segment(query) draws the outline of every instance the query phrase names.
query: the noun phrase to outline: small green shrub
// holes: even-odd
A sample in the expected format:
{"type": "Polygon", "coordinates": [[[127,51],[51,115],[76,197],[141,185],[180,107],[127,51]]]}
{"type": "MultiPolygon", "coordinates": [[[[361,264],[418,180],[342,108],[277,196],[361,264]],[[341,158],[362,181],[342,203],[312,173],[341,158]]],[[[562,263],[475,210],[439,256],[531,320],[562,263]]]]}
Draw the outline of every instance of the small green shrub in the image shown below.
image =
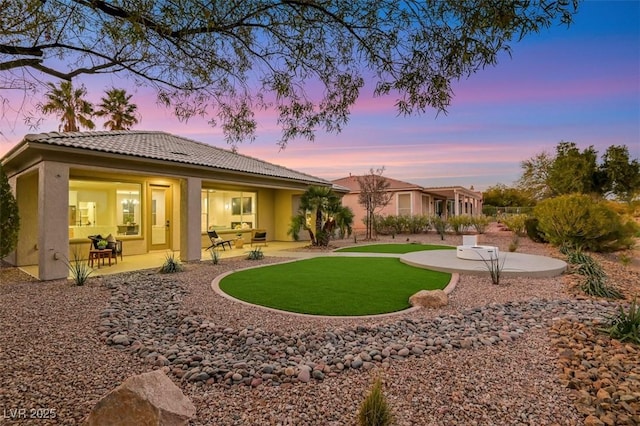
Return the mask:
{"type": "Polygon", "coordinates": [[[443,240],[445,239],[445,235],[448,225],[447,221],[443,220],[440,216],[433,216],[430,220],[432,226],[440,236],[442,241],[443,240]]]}
{"type": "Polygon", "coordinates": [[[544,236],[538,225],[540,221],[534,217],[528,217],[525,221],[525,227],[527,235],[532,241],[540,243],[544,243],[548,242],[544,236]]]}
{"type": "Polygon", "coordinates": [[[514,214],[512,215],[504,215],[500,217],[500,221],[510,230],[519,236],[523,236],[526,234],[526,230],[525,223],[529,215],[523,214],[514,214]]]}
{"type": "Polygon", "coordinates": [[[557,246],[567,245],[572,248],[598,252],[613,251],[624,248],[630,248],[634,243],[633,238],[639,227],[633,220],[617,213],[607,203],[592,199],[589,195],[571,194],[544,200],[537,205],[534,211],[539,221],[539,228],[549,242],[557,246]]]}
{"type": "Polygon", "coordinates": [[[629,341],[640,345],[640,307],[636,302],[635,298],[631,304],[630,304],[628,312],[625,312],[622,306],[617,307],[619,310],[617,315],[610,319],[610,323],[609,327],[603,330],[608,333],[611,337],[619,340],[622,342],[629,341]]]}
{"type": "Polygon", "coordinates": [[[486,230],[491,222],[492,219],[490,217],[483,215],[479,215],[481,216],[472,216],[471,219],[471,224],[474,228],[478,234],[483,234],[487,231],[486,230]]]}
{"type": "Polygon", "coordinates": [[[183,272],[184,268],[180,260],[175,258],[175,254],[172,252],[165,255],[165,261],[160,270],[160,273],[170,273],[183,272]]]}
{"type": "Polygon", "coordinates": [[[456,235],[460,235],[465,232],[468,228],[472,226],[473,223],[470,215],[459,215],[457,216],[450,216],[447,221],[450,228],[453,230],[456,235]]]}
{"type": "Polygon", "coordinates": [[[429,230],[430,225],[428,217],[423,215],[415,215],[409,217],[407,225],[408,227],[408,232],[412,234],[417,234],[425,232],[429,230]]]}
{"type": "Polygon", "coordinates": [[[73,252],[73,260],[69,260],[65,256],[64,261],[76,286],[83,286],[86,282],[93,271],[89,266],[87,261],[78,251],[76,247],[73,252]]]}
{"type": "Polygon", "coordinates": [[[247,260],[259,260],[264,258],[264,253],[262,252],[260,247],[258,247],[248,252],[247,260]]]}
{"type": "Polygon", "coordinates": [[[358,422],[359,426],[387,426],[392,424],[394,420],[394,417],[382,391],[382,384],[380,378],[377,378],[365,399],[360,406],[358,414],[358,422]]]}

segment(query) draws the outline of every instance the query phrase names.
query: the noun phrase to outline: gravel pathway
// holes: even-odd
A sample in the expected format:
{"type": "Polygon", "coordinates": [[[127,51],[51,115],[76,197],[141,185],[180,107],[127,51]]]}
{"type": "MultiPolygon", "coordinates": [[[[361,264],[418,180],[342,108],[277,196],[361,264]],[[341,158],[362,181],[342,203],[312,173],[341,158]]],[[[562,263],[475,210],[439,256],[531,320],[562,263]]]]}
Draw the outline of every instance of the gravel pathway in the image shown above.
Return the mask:
{"type": "MultiPolygon", "coordinates": [[[[100,397],[129,376],[162,366],[197,406],[196,425],[354,425],[356,412],[374,377],[381,377],[398,425],[446,425],[457,424],[500,425],[572,425],[599,424],[603,401],[585,397],[593,380],[572,371],[584,368],[577,355],[568,362],[565,358],[567,345],[576,353],[594,354],[580,349],[592,340],[595,346],[602,338],[574,339],[585,331],[574,324],[591,323],[603,314],[612,312],[617,304],[573,297],[564,278],[531,280],[511,278],[498,288],[482,277],[462,276],[445,310],[423,310],[398,317],[387,317],[377,320],[351,320],[300,318],[240,305],[215,294],[209,287],[213,276],[256,263],[242,260],[224,260],[220,265],[192,264],[185,273],[165,276],[153,272],[116,275],[91,281],[87,287],[72,287],[65,281],[41,283],[1,283],[0,288],[0,404],[5,411],[0,424],[78,424],[100,397]],[[12,409],[55,409],[56,420],[41,420],[6,417],[12,409]]],[[[615,405],[619,411],[636,408],[634,382],[626,381],[621,389],[628,390],[625,405],[615,405]]],[[[523,240],[522,252],[553,255],[552,249],[523,240]]],[[[633,413],[612,413],[615,424],[634,424],[639,418],[633,413]]],[[[630,272],[623,283],[636,292],[637,275],[630,272]]],[[[508,244],[508,236],[488,235],[497,245],[508,244]]],[[[612,345],[618,354],[627,349],[612,345]]],[[[283,259],[267,258],[264,262],[278,262],[283,259]]]]}

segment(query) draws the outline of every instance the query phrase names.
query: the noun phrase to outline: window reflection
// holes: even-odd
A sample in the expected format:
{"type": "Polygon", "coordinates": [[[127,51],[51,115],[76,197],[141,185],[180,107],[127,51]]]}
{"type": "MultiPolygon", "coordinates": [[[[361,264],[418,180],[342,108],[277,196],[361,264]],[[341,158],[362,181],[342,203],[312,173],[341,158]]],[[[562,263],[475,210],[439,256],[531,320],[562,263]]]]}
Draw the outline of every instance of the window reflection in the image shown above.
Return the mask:
{"type": "Polygon", "coordinates": [[[247,230],[256,227],[256,201],[257,197],[255,192],[241,192],[227,191],[212,189],[206,189],[202,191],[202,212],[201,229],[203,233],[209,230],[247,230]]]}

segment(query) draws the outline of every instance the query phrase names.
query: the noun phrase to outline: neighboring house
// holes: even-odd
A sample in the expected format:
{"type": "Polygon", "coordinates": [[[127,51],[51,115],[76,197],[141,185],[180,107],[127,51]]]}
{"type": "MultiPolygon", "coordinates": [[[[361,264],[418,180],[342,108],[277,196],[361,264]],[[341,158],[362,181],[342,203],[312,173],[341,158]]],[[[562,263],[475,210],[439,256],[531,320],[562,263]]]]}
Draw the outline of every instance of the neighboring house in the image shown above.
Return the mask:
{"type": "MultiPolygon", "coordinates": [[[[444,217],[466,214],[474,216],[482,214],[482,193],[461,186],[441,187],[422,187],[418,185],[386,177],[382,177],[390,184],[387,191],[392,193],[390,201],[383,209],[376,209],[376,214],[389,215],[404,215],[408,216],[421,215],[436,215],[444,217]]],[[[364,220],[366,213],[364,208],[359,202],[360,187],[357,176],[349,176],[331,181],[336,185],[348,188],[349,192],[342,197],[342,204],[351,208],[354,213],[354,229],[365,229],[364,220]]]]}
{"type": "Polygon", "coordinates": [[[112,235],[123,242],[124,255],[144,254],[156,250],[178,250],[183,261],[200,260],[203,247],[210,245],[206,230],[215,229],[224,236],[233,237],[241,231],[246,240],[252,230],[258,228],[266,230],[269,240],[291,241],[287,234],[291,218],[298,209],[300,195],[311,185],[332,186],[331,182],[293,170],[219,148],[162,132],[142,131],[106,131],[102,132],[52,133],[28,135],[0,160],[17,200],[21,223],[17,249],[5,259],[16,266],[38,265],[40,280],[64,278],[69,274],[63,258],[72,256],[76,248],[83,257],[88,257],[89,235],[112,235]]]}

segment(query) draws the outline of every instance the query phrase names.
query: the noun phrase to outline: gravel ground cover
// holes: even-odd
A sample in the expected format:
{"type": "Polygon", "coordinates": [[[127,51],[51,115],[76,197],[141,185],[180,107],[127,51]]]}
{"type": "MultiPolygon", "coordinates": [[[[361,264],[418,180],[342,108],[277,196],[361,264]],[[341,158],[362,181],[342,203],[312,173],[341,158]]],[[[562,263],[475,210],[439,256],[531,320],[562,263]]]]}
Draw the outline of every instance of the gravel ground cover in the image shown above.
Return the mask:
{"type": "MultiPolygon", "coordinates": [[[[211,279],[218,274],[256,264],[252,261],[228,259],[217,265],[206,263],[187,265],[187,272],[161,276],[152,271],[91,279],[86,287],[72,287],[67,281],[30,282],[10,268],[0,268],[0,404],[3,408],[2,424],[79,424],[100,397],[129,376],[162,367],[195,403],[198,413],[193,425],[355,425],[357,408],[375,377],[381,377],[398,425],[522,425],[640,424],[640,398],[637,345],[619,345],[596,331],[602,315],[613,312],[617,304],[580,296],[573,275],[547,279],[509,278],[498,288],[486,277],[462,276],[446,308],[377,319],[342,319],[297,317],[238,304],[217,295],[210,288],[211,279]],[[11,409],[55,409],[56,419],[44,420],[10,418],[11,409]]],[[[639,293],[640,275],[634,263],[626,267],[610,256],[597,256],[614,284],[630,299],[639,293]]],[[[506,251],[512,234],[494,228],[478,239],[481,244],[494,244],[506,251]]],[[[555,249],[521,238],[519,252],[561,257],[555,249]]],[[[435,234],[408,237],[422,242],[441,243],[435,234]]],[[[461,237],[447,236],[445,244],[457,245],[461,237]]],[[[281,262],[281,258],[267,257],[262,263],[281,262]]]]}

